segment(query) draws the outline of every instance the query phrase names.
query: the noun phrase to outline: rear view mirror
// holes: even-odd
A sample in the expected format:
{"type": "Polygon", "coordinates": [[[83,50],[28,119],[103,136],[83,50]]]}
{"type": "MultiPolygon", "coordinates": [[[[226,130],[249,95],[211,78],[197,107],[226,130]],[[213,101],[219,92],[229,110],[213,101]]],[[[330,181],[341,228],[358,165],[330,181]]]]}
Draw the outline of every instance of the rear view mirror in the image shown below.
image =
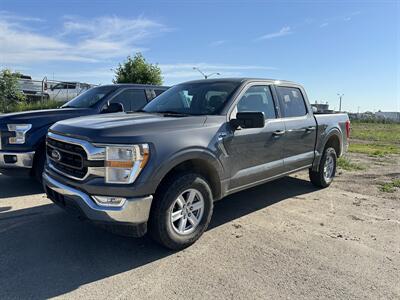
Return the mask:
{"type": "Polygon", "coordinates": [[[109,103],[107,107],[101,112],[106,113],[110,113],[123,112],[124,110],[123,105],[120,103],[109,103]]]}
{"type": "Polygon", "coordinates": [[[236,119],[232,119],[230,122],[231,126],[232,126],[233,130],[237,130],[239,127],[244,129],[247,128],[262,128],[265,126],[265,122],[264,113],[260,112],[238,112],[236,116],[236,119]]]}

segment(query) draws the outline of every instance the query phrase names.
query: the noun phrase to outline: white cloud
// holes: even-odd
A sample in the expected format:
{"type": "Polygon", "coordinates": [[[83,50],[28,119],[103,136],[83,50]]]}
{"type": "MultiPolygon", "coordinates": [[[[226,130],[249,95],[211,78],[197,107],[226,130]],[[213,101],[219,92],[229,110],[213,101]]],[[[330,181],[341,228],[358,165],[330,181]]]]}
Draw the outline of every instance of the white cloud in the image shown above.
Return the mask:
{"type": "Polygon", "coordinates": [[[28,22],[26,21],[33,22],[43,22],[44,20],[40,18],[31,17],[27,16],[21,16],[13,14],[7,11],[1,10],[0,11],[0,18],[3,20],[7,19],[8,20],[19,22],[28,22]]]}
{"type": "Polygon", "coordinates": [[[344,22],[342,21],[347,22],[352,21],[354,18],[355,17],[361,14],[361,11],[355,11],[348,14],[344,15],[333,16],[333,17],[322,20],[323,22],[318,26],[321,28],[325,27],[329,25],[333,25],[332,26],[337,23],[344,22]]]}
{"type": "Polygon", "coordinates": [[[286,27],[282,27],[279,31],[271,33],[266,34],[256,39],[258,40],[262,40],[271,39],[273,38],[285,36],[293,33],[293,32],[289,26],[284,26],[286,27]]]}
{"type": "Polygon", "coordinates": [[[101,62],[106,59],[126,56],[146,49],[140,46],[145,40],[167,29],[165,26],[152,20],[140,16],[136,18],[103,17],[87,20],[81,20],[77,18],[69,17],[65,19],[62,25],[62,33],[54,36],[49,35],[48,31],[39,33],[29,29],[27,23],[38,20],[31,18],[13,16],[0,11],[0,16],[7,16],[0,19],[0,63],[5,64],[36,63],[47,61],[101,62]]]}
{"type": "Polygon", "coordinates": [[[226,43],[228,41],[224,40],[216,40],[218,41],[214,41],[210,43],[210,46],[213,47],[217,47],[222,45],[226,43]]]}

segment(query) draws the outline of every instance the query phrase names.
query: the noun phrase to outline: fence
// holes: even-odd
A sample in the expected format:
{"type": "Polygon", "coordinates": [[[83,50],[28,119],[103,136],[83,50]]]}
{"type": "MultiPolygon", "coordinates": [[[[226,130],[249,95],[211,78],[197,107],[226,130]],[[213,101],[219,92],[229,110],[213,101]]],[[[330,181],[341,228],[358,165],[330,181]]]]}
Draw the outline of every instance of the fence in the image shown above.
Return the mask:
{"type": "Polygon", "coordinates": [[[22,76],[18,80],[19,90],[25,95],[27,100],[26,103],[15,104],[13,107],[7,107],[4,103],[0,103],[0,112],[18,111],[30,109],[55,108],[60,106],[64,103],[74,98],[95,85],[81,82],[71,82],[55,80],[48,80],[46,76],[41,80],[33,80],[28,76],[22,76]]]}

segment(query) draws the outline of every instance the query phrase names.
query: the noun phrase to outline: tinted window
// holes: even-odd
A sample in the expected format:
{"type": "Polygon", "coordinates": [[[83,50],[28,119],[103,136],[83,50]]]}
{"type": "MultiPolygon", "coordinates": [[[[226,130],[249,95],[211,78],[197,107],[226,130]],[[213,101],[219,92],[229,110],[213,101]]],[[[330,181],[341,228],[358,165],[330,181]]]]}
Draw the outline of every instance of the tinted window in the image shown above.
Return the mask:
{"type": "Polygon", "coordinates": [[[114,86],[101,86],[99,87],[91,88],[73,99],[61,107],[83,108],[87,108],[95,106],[98,103],[108,95],[118,88],[114,86]]]}
{"type": "Polygon", "coordinates": [[[164,112],[197,115],[210,115],[217,114],[221,111],[225,104],[237,88],[240,83],[236,82],[225,82],[221,81],[217,82],[212,82],[202,81],[202,82],[182,84],[174,86],[161,94],[144,107],[144,111],[149,112],[164,112]]]}
{"type": "Polygon", "coordinates": [[[304,116],[307,112],[304,99],[301,92],[299,88],[285,87],[281,87],[277,86],[276,88],[280,101],[280,105],[283,117],[291,117],[304,116]]]}
{"type": "Polygon", "coordinates": [[[136,111],[140,109],[145,105],[147,104],[147,101],[144,90],[129,89],[122,92],[115,97],[111,102],[117,102],[122,104],[124,108],[124,111],[136,111]]]}
{"type": "Polygon", "coordinates": [[[158,96],[165,91],[163,90],[155,90],[156,97],[157,96],[158,96]]]}
{"type": "Polygon", "coordinates": [[[76,89],[76,83],[66,83],[66,89],[76,89]]]}
{"type": "Polygon", "coordinates": [[[239,101],[237,105],[237,112],[263,112],[266,119],[272,119],[276,118],[275,107],[272,95],[269,86],[251,86],[245,93],[239,101]]]}
{"type": "Polygon", "coordinates": [[[76,83],[60,83],[53,86],[53,89],[76,89],[76,83]]]}

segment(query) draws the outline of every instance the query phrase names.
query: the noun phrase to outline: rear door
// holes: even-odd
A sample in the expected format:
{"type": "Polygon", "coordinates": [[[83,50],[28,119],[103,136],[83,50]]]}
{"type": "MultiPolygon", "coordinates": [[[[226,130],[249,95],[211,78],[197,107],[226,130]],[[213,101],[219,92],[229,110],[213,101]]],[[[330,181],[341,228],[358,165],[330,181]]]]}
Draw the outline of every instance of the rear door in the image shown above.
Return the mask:
{"type": "Polygon", "coordinates": [[[265,124],[264,128],[252,128],[236,130],[231,137],[229,136],[224,139],[224,145],[228,155],[231,177],[229,189],[234,190],[247,185],[251,185],[281,173],[284,167],[283,160],[283,144],[280,133],[284,131],[284,122],[278,117],[275,103],[270,86],[263,83],[249,85],[243,92],[230,115],[230,119],[235,118],[237,112],[264,112],[265,124]]]}
{"type": "Polygon", "coordinates": [[[314,154],[316,138],[316,122],[312,113],[307,105],[305,92],[299,86],[291,86],[277,85],[275,88],[279,101],[279,105],[285,126],[285,134],[281,137],[284,144],[284,157],[285,171],[289,171],[308,166],[312,164],[314,158],[314,154]]]}

